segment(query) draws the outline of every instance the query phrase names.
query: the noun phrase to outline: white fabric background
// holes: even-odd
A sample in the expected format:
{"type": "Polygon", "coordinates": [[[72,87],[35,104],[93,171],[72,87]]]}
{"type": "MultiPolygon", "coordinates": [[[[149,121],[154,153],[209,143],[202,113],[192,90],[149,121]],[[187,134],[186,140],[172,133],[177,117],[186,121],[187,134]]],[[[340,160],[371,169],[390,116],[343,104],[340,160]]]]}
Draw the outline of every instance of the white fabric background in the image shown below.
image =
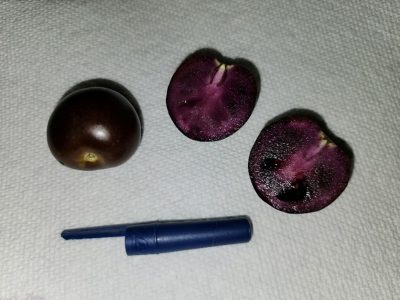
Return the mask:
{"type": "Polygon", "coordinates": [[[0,5],[0,169],[0,300],[75,299],[394,299],[400,296],[400,212],[399,191],[400,37],[400,5],[398,1],[277,0],[273,1],[179,1],[2,1],[0,5]],[[252,188],[247,171],[248,154],[258,134],[268,120],[290,108],[309,108],[322,115],[331,129],[351,145],[356,158],[355,169],[349,186],[333,204],[320,212],[304,215],[290,215],[275,210],[260,200],[252,188]],[[144,118],[144,138],[136,154],[121,167],[93,172],[71,170],[57,163],[48,150],[46,139],[47,121],[56,103],[65,91],[78,82],[97,77],[115,80],[130,90],[141,106],[144,118]],[[173,72],[187,54],[204,47],[212,47],[229,57],[243,57],[256,64],[261,76],[261,93],[253,115],[241,130],[222,142],[200,143],[189,140],[175,128],[168,115],[165,104],[166,90],[173,72]],[[207,217],[248,214],[254,222],[254,236],[249,244],[154,256],[126,257],[122,238],[84,241],[64,241],[58,236],[64,228],[153,220],[207,217]]]}

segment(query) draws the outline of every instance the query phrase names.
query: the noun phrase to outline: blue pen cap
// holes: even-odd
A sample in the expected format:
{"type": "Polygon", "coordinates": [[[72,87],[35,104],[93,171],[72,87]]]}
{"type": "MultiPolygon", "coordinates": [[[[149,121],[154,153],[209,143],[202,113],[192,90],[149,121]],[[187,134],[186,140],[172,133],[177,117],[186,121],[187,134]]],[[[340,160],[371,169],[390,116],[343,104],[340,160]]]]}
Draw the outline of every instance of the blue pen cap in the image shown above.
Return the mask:
{"type": "Polygon", "coordinates": [[[191,221],[179,221],[155,222],[143,224],[139,224],[127,227],[125,235],[125,246],[127,255],[132,255],[153,254],[193,249],[239,243],[244,243],[250,241],[252,234],[252,226],[249,217],[228,217],[230,218],[210,219],[191,221]]]}

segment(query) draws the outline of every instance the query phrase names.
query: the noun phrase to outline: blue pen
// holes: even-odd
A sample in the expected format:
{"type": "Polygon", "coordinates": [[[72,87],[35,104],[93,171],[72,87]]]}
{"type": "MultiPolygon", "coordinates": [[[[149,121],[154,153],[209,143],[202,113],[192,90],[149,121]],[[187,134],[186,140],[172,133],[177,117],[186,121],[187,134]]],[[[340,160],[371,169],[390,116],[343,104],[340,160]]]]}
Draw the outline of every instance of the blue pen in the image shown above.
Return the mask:
{"type": "Polygon", "coordinates": [[[164,221],[159,221],[131,224],[126,224],[64,230],[61,235],[65,240],[75,239],[100,238],[125,236],[125,247],[127,255],[155,254],[169,252],[192,249],[224,245],[249,242],[252,235],[252,224],[250,219],[246,216],[239,216],[237,217],[229,217],[208,219],[192,220],[164,221]]]}

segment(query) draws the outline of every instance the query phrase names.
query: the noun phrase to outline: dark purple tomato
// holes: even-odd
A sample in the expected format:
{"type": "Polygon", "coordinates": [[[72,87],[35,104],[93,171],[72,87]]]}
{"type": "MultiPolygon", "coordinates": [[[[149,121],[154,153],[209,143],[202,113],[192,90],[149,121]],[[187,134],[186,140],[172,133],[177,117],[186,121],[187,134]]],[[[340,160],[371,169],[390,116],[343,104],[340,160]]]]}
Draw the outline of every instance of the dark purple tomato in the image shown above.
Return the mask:
{"type": "Polygon", "coordinates": [[[251,151],[249,161],[249,172],[251,181],[258,195],[267,203],[279,210],[289,213],[306,213],[320,210],[330,204],[340,195],[347,185],[351,175],[353,162],[353,155],[343,142],[323,131],[321,124],[315,119],[304,115],[294,115],[284,117],[266,126],[259,135],[251,151]]]}
{"type": "Polygon", "coordinates": [[[49,120],[47,130],[47,137],[49,148],[56,159],[62,164],[75,169],[86,170],[93,170],[113,167],[121,164],[130,158],[137,148],[141,139],[141,124],[137,113],[131,103],[119,93],[111,89],[99,87],[92,87],[79,90],[67,95],[56,107],[49,120]]]}
{"type": "Polygon", "coordinates": [[[229,64],[211,54],[197,53],[186,59],[178,68],[172,78],[168,88],[166,104],[170,117],[179,130],[189,138],[200,141],[214,141],[226,138],[243,126],[250,116],[256,103],[258,84],[254,73],[242,64],[238,64],[233,61],[229,64]]]}

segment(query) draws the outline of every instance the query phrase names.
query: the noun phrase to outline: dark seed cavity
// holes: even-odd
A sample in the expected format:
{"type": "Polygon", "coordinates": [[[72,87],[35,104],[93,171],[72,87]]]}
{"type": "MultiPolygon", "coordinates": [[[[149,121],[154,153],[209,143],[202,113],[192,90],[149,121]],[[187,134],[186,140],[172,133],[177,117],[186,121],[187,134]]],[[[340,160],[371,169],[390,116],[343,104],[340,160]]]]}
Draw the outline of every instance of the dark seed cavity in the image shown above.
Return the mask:
{"type": "Polygon", "coordinates": [[[266,175],[266,173],[273,171],[277,169],[279,165],[279,161],[276,159],[268,157],[265,157],[262,161],[261,166],[260,164],[260,169],[263,174],[266,175]]]}
{"type": "Polygon", "coordinates": [[[306,200],[306,197],[308,193],[308,189],[306,184],[302,181],[297,181],[290,185],[288,189],[283,189],[277,196],[277,198],[285,202],[292,203],[298,202],[302,202],[306,200]]]}

